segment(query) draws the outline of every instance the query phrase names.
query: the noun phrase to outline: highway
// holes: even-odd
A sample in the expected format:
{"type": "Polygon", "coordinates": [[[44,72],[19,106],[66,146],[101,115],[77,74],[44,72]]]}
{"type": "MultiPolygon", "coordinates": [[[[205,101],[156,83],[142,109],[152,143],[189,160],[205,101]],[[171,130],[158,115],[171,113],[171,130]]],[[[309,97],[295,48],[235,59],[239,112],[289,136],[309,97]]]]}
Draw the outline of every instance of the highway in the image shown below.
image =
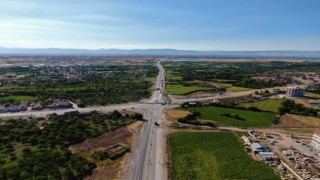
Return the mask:
{"type": "Polygon", "coordinates": [[[149,103],[161,103],[158,104],[149,105],[149,108],[145,108],[145,117],[148,121],[144,124],[140,132],[140,135],[136,144],[132,150],[131,161],[129,164],[129,168],[126,175],[123,179],[144,180],[158,180],[167,179],[164,177],[163,156],[162,147],[163,143],[161,125],[161,119],[163,112],[164,108],[171,105],[160,105],[163,103],[167,103],[163,97],[165,93],[165,75],[163,67],[161,64],[161,61],[157,61],[157,66],[159,69],[159,73],[156,81],[155,90],[152,95],[149,103]],[[154,122],[158,122],[161,126],[156,126],[154,122]]]}

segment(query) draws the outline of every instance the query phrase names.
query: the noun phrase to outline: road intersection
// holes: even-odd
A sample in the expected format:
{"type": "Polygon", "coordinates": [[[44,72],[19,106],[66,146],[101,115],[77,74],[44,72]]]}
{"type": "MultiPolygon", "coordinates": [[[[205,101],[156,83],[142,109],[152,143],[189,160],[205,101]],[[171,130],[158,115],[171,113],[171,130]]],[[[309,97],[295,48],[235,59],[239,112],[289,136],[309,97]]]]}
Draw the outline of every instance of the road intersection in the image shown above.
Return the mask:
{"type": "Polygon", "coordinates": [[[191,99],[169,97],[165,91],[165,71],[160,60],[156,64],[159,70],[159,73],[156,80],[155,87],[150,99],[137,102],[116,105],[79,108],[76,105],[74,109],[47,110],[37,111],[31,111],[12,113],[1,113],[0,118],[7,118],[22,117],[26,118],[31,117],[43,117],[52,113],[63,114],[67,112],[78,111],[82,113],[85,112],[97,111],[102,112],[109,112],[115,110],[126,110],[135,111],[143,113],[145,118],[147,121],[143,125],[135,145],[133,146],[128,164],[128,168],[123,178],[123,179],[142,180],[158,180],[166,179],[165,170],[165,155],[163,151],[164,138],[163,137],[163,130],[161,127],[164,117],[163,116],[165,110],[171,108],[177,107],[182,103],[190,101],[212,100],[215,99],[248,95],[254,92],[254,90],[224,94],[215,96],[200,98],[189,98],[191,99]],[[156,126],[154,122],[158,122],[161,126],[156,126]]]}

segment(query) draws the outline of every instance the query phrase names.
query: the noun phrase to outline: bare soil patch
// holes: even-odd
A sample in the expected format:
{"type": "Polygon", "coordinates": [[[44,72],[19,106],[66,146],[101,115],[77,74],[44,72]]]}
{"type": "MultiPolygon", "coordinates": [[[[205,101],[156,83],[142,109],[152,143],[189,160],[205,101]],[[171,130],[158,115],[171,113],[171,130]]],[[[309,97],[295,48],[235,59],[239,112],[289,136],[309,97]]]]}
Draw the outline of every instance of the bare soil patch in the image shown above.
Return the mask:
{"type": "Polygon", "coordinates": [[[178,119],[181,118],[185,117],[189,114],[191,114],[191,112],[187,111],[180,110],[170,109],[171,110],[167,110],[165,114],[166,114],[166,119],[173,121],[178,119]]]}
{"type": "Polygon", "coordinates": [[[275,127],[290,128],[311,128],[320,127],[320,119],[315,117],[304,116],[296,115],[294,115],[286,114],[280,117],[280,123],[275,127]]]}

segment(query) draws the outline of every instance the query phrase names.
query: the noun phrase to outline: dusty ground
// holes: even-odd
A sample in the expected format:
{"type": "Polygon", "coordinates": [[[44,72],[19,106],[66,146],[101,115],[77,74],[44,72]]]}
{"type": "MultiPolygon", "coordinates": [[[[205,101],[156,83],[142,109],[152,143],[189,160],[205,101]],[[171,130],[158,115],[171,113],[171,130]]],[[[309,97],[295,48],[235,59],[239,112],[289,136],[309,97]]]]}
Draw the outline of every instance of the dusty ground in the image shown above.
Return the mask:
{"type": "Polygon", "coordinates": [[[186,116],[189,114],[191,114],[191,112],[187,111],[180,110],[170,109],[171,110],[167,110],[165,113],[166,116],[165,116],[167,120],[173,121],[186,116]]]}
{"type": "Polygon", "coordinates": [[[287,114],[282,116],[281,115],[280,122],[276,127],[287,128],[313,128],[320,127],[320,119],[315,117],[311,117],[296,115],[291,115],[287,114]]]}
{"type": "MultiPolygon", "coordinates": [[[[82,143],[70,146],[69,150],[70,149],[72,153],[79,153],[85,156],[90,159],[90,154],[94,152],[95,150],[104,149],[110,146],[118,143],[122,143],[128,147],[131,147],[135,142],[140,128],[143,122],[136,122],[124,127],[111,132],[108,132],[100,136],[93,138],[87,140],[82,143]]],[[[125,165],[128,158],[128,153],[125,156],[114,161],[108,160],[96,162],[97,166],[93,173],[90,177],[86,177],[85,179],[90,180],[94,180],[117,179],[121,179],[121,178],[125,172],[125,165]]]]}

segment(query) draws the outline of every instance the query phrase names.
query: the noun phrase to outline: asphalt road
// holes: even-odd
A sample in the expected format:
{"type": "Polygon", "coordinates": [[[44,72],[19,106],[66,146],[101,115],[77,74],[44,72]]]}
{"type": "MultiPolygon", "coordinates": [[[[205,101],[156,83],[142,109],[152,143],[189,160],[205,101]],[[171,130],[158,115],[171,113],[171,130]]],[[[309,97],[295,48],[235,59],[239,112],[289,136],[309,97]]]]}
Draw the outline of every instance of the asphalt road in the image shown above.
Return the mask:
{"type": "Polygon", "coordinates": [[[145,117],[148,121],[144,124],[140,132],[140,135],[136,144],[132,150],[132,156],[129,168],[126,175],[123,179],[142,180],[158,180],[166,179],[163,174],[164,170],[163,163],[162,141],[161,118],[164,108],[169,106],[160,104],[165,102],[163,95],[165,92],[165,78],[163,66],[159,60],[156,65],[159,69],[159,74],[156,81],[155,90],[152,95],[149,103],[161,103],[159,104],[149,104],[149,107],[145,107],[145,117]],[[158,122],[161,126],[156,126],[154,122],[158,122]]]}

